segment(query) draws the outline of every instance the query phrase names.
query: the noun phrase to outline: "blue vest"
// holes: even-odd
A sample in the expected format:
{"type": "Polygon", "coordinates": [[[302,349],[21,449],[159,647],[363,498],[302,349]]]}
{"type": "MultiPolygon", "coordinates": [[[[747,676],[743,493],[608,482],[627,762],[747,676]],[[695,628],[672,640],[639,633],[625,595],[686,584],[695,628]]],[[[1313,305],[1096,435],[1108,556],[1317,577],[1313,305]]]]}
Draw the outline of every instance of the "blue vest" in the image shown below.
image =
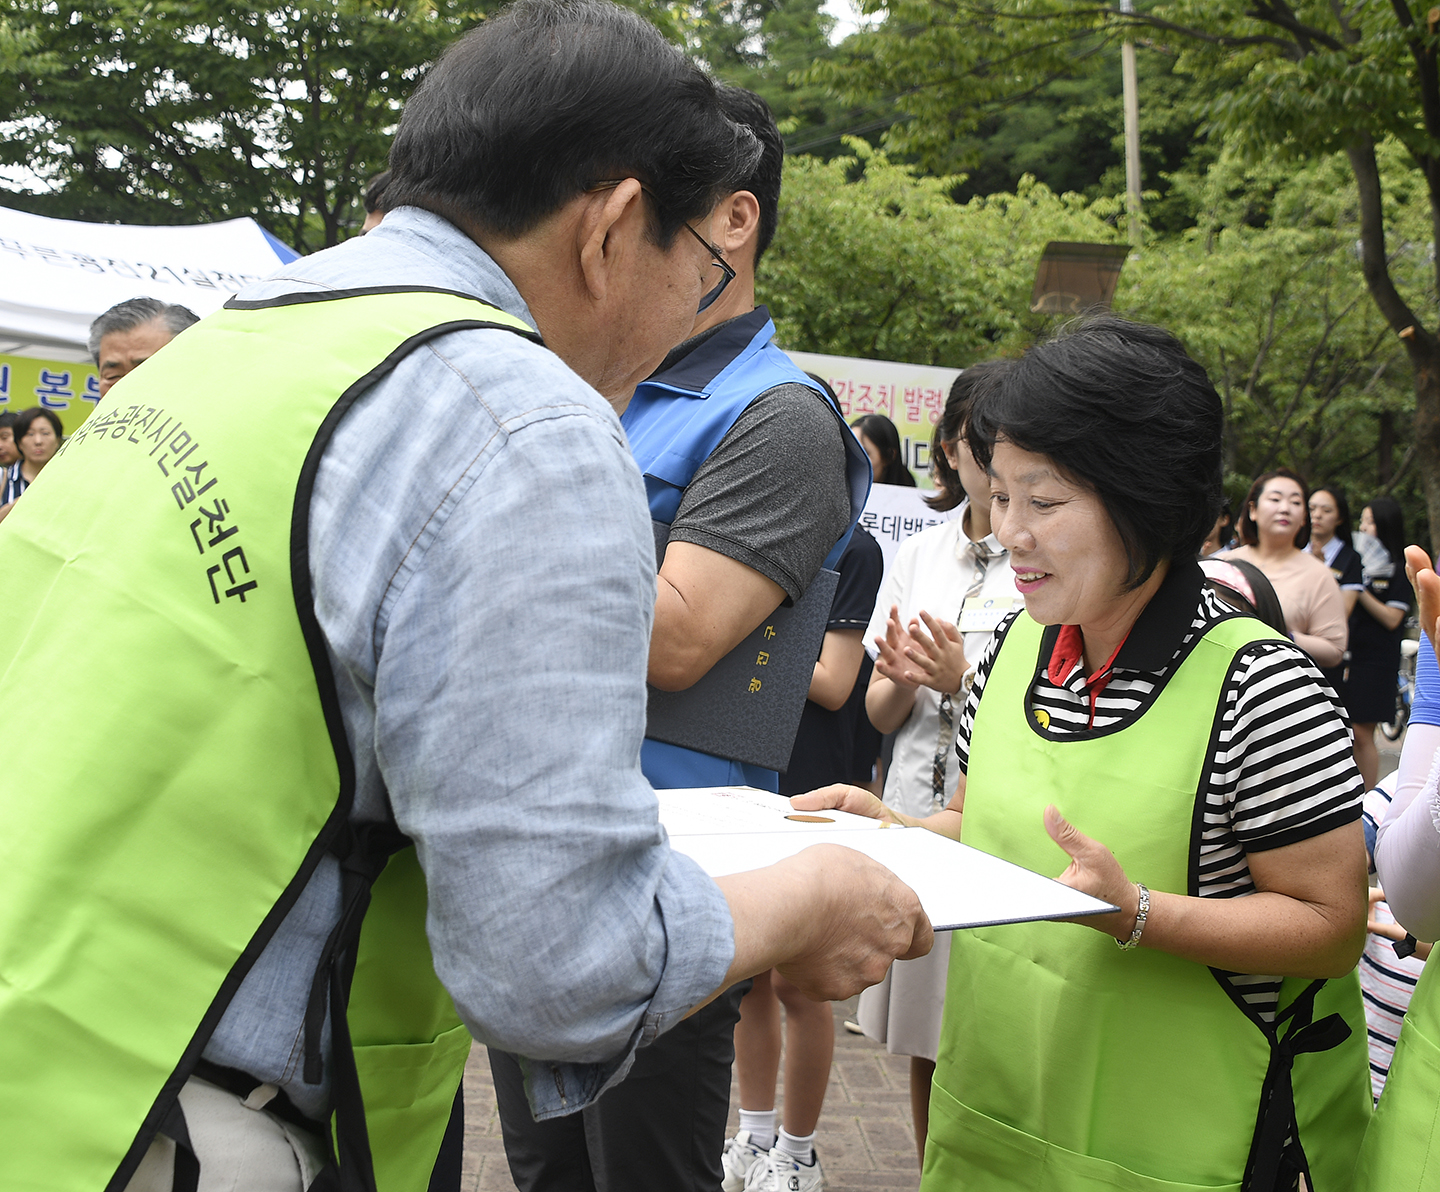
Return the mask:
{"type": "MultiPolygon", "coordinates": [[[[772,342],[776,329],[763,305],[749,314],[732,319],[670,368],[658,372],[640,385],[621,419],[633,454],[643,473],[652,520],[670,526],[692,477],[756,397],[782,384],[793,383],[812,388],[833,413],[843,432],[851,510],[850,522],[822,565],[833,570],[863,510],[872,479],[868,457],[825,393],[772,342]]],[[[646,738],[642,750],[642,771],[656,788],[747,785],[778,792],[777,772],[646,738]]]]}

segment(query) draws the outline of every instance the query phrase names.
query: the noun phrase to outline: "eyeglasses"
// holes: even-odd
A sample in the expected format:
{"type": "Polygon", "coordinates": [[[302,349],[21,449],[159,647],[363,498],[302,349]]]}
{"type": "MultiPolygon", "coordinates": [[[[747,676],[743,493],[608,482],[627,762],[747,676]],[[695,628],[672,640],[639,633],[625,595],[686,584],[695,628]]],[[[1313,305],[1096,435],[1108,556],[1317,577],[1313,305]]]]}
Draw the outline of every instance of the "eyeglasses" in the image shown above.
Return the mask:
{"type": "MultiPolygon", "coordinates": [[[[735,279],[736,273],[724,258],[721,250],[709,242],[687,223],[681,225],[703,246],[713,259],[713,264],[721,270],[722,276],[719,282],[702,296],[696,313],[703,312],[715,303],[731,281],[735,279]]],[[[616,188],[626,179],[601,180],[587,188],[587,193],[616,188]]],[[[639,183],[643,194],[649,195],[659,208],[659,200],[652,190],[643,183],[639,183]]]]}

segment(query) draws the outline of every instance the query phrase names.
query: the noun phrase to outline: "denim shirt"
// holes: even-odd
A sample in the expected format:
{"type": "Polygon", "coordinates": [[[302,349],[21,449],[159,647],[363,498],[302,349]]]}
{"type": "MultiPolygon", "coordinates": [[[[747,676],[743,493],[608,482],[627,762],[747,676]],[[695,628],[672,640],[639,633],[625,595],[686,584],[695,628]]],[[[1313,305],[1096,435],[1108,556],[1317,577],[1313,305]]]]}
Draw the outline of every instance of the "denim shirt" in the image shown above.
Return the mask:
{"type": "MultiPolygon", "coordinates": [[[[655,595],[653,539],[642,480],[610,406],[551,352],[503,330],[470,330],[443,335],[410,354],[348,411],[322,456],[313,493],[309,537],[317,616],[325,636],[357,776],[356,820],[393,819],[415,843],[429,891],[427,930],[438,974],[475,1039],[522,1056],[532,1107],[540,1118],[579,1110],[625,1075],[637,1046],[650,1041],[721,984],[733,956],[733,927],[724,896],[692,861],[670,850],[639,761],[645,721],[647,656],[655,595]]],[[[328,1085],[303,1084],[303,1016],[314,966],[339,910],[339,868],[327,857],[246,979],[206,1048],[205,1057],[282,1086],[301,1110],[319,1118],[328,1111],[328,1085]]],[[[252,300],[304,290],[411,284],[471,293],[534,325],[523,299],[499,266],[453,224],[416,208],[400,208],[368,235],[294,263],[240,294],[252,300]]]]}

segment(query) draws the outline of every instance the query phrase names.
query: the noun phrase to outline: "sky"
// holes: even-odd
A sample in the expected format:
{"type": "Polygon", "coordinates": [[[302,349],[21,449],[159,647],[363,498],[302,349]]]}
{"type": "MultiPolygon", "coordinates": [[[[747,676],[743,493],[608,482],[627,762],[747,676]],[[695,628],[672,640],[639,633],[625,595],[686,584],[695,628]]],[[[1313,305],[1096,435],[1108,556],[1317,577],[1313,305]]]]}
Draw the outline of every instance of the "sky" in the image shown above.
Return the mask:
{"type": "Polygon", "coordinates": [[[821,9],[838,21],[831,37],[832,44],[837,44],[846,37],[855,32],[866,19],[860,12],[858,5],[852,0],[826,0],[821,9]]]}

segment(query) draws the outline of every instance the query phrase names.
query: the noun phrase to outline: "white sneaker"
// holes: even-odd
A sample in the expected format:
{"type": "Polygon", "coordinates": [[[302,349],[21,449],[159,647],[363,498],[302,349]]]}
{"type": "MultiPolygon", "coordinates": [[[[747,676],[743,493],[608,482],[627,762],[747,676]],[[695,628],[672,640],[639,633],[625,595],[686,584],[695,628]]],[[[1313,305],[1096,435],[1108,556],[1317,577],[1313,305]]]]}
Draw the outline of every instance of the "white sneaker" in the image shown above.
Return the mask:
{"type": "Polygon", "coordinates": [[[742,1192],[748,1185],[748,1177],[751,1170],[763,1166],[767,1156],[766,1150],[752,1144],[750,1132],[742,1130],[734,1137],[726,1140],[722,1154],[722,1192],[742,1192]]]}
{"type": "Polygon", "coordinates": [[[795,1157],[777,1147],[766,1155],[763,1162],[753,1166],[744,1186],[746,1192],[820,1192],[824,1185],[823,1173],[817,1155],[811,1165],[802,1164],[795,1157]]]}

